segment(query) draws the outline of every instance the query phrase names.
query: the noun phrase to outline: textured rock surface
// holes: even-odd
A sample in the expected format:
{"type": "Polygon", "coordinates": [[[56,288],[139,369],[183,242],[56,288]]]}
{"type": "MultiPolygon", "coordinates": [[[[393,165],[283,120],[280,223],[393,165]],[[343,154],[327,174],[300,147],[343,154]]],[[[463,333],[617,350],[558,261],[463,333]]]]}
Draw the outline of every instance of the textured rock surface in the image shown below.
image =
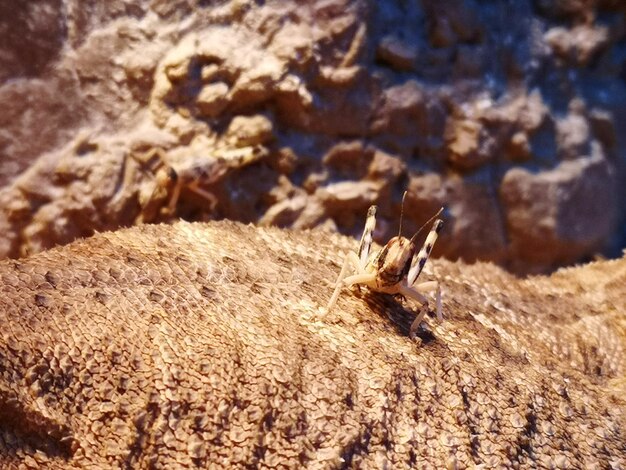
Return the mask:
{"type": "Polygon", "coordinates": [[[314,316],[327,301],[342,260],[339,254],[357,246],[356,241],[321,231],[295,232],[250,227],[230,222],[204,224],[147,225],[97,236],[24,259],[0,261],[0,467],[15,468],[20,464],[50,468],[188,467],[235,468],[283,464],[293,468],[470,468],[483,463],[488,468],[625,468],[626,464],[626,354],[626,258],[562,270],[550,276],[518,280],[495,266],[435,260],[423,275],[440,279],[445,289],[444,323],[429,319],[418,343],[406,337],[416,307],[382,296],[344,292],[333,314],[321,321],[314,316]]]}
{"type": "Polygon", "coordinates": [[[374,199],[380,207],[379,241],[393,233],[404,188],[414,188],[411,211],[407,211],[407,230],[416,228],[433,208],[446,204],[448,224],[435,253],[453,258],[492,260],[521,272],[546,270],[602,252],[618,255],[624,244],[626,185],[626,97],[623,43],[626,32],[624,2],[563,0],[496,2],[312,1],[304,5],[282,1],[257,2],[236,0],[230,2],[121,0],[108,1],[45,0],[16,7],[9,1],[0,1],[0,18],[11,18],[0,29],[0,257],[19,257],[102,230],[133,224],[148,204],[155,221],[168,196],[154,189],[154,167],[136,162],[157,148],[176,170],[195,164],[213,168],[216,153],[257,145],[266,156],[255,164],[200,184],[218,203],[184,189],[174,215],[193,220],[226,218],[295,227],[327,226],[356,236],[369,203],[374,199]],[[160,193],[157,202],[146,202],[153,193],[160,193]]]}

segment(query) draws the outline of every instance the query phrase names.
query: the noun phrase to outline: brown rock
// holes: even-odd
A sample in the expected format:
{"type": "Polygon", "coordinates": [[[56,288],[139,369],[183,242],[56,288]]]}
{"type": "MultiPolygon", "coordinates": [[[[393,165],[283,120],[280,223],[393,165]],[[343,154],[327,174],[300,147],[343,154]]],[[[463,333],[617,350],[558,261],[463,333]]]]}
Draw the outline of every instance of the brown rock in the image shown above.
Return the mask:
{"type": "MultiPolygon", "coordinates": [[[[152,203],[155,215],[171,200],[172,186],[157,184],[154,151],[164,152],[168,165],[216,175],[206,156],[262,141],[261,160],[194,189],[187,183],[167,218],[184,217],[198,221],[221,217],[257,222],[275,205],[286,204],[269,219],[293,220],[287,200],[304,190],[308,206],[292,221],[293,226],[340,223],[342,230],[360,236],[366,202],[359,202],[351,214],[317,198],[316,191],[330,182],[379,183],[372,200],[380,206],[382,236],[394,231],[408,175],[441,173],[445,187],[470,200],[458,203],[451,227],[467,227],[458,233],[459,241],[469,236],[472,242],[450,248],[455,257],[516,260],[507,229],[491,238],[481,228],[498,225],[499,192],[493,189],[516,164],[535,171],[550,171],[563,159],[589,158],[598,142],[618,174],[623,175],[624,94],[620,46],[623,10],[615,1],[537,0],[530,9],[524,1],[493,4],[458,2],[386,3],[383,11],[371,0],[313,2],[306,9],[293,2],[216,2],[114,0],[100,4],[44,0],[30,6],[0,9],[7,26],[0,31],[0,59],[5,75],[0,78],[0,183],[1,255],[13,256],[67,242],[73,237],[132,223],[152,203]],[[277,198],[281,175],[288,175],[294,192],[277,198]],[[167,138],[137,137],[144,129],[156,126],[167,138]],[[82,130],[92,137],[80,145],[82,130]],[[473,199],[479,201],[480,211],[472,210],[473,199]],[[501,234],[507,255],[501,256],[501,234]],[[135,162],[146,155],[149,162],[135,162]]],[[[618,230],[603,233],[617,254],[623,245],[623,234],[618,230]]],[[[553,244],[570,245],[565,235],[558,235],[553,244]]],[[[437,207],[436,196],[424,206],[437,207]]],[[[551,212],[561,210],[556,197],[551,212]]]]}
{"type": "Polygon", "coordinates": [[[372,128],[374,132],[380,132],[389,129],[395,134],[403,135],[415,133],[416,129],[420,128],[427,118],[427,107],[423,90],[421,86],[415,81],[411,80],[401,85],[391,87],[385,90],[382,97],[382,103],[374,122],[372,128]]]}
{"type": "Polygon", "coordinates": [[[523,132],[516,132],[511,138],[508,147],[507,146],[508,154],[515,160],[525,161],[532,158],[530,143],[527,135],[523,132]]]}
{"type": "Polygon", "coordinates": [[[295,221],[299,218],[302,213],[307,206],[307,194],[301,194],[292,198],[284,199],[271,206],[259,221],[259,224],[263,226],[269,226],[288,227],[293,226],[295,221]]]}
{"type": "Polygon", "coordinates": [[[6,185],[33,163],[35,158],[69,139],[82,120],[84,109],[81,105],[75,77],[59,74],[63,76],[53,78],[45,82],[25,79],[13,81],[0,87],[0,103],[3,103],[3,111],[0,117],[0,181],[0,187],[6,185]],[[38,124],[43,121],[54,122],[55,126],[42,126],[34,133],[32,119],[36,115],[38,124]],[[25,104],[33,101],[25,108],[25,104]],[[31,99],[36,96],[36,100],[31,99]]]}
{"type": "Polygon", "coordinates": [[[229,88],[227,84],[223,82],[216,82],[204,86],[198,95],[196,103],[202,116],[213,118],[218,117],[227,106],[229,102],[228,96],[229,88]]]}
{"type": "Polygon", "coordinates": [[[229,142],[235,147],[242,147],[266,144],[273,138],[273,125],[271,120],[265,116],[261,115],[253,116],[236,116],[231,122],[224,136],[227,142],[229,142]]]}
{"type": "Polygon", "coordinates": [[[307,201],[307,205],[294,222],[292,226],[295,229],[311,229],[315,227],[320,227],[327,230],[330,233],[337,232],[338,228],[337,225],[333,219],[328,217],[327,211],[322,203],[316,198],[309,197],[307,201]]]}
{"type": "Polygon", "coordinates": [[[342,230],[348,230],[355,234],[362,230],[365,215],[369,207],[378,201],[380,191],[382,188],[382,184],[378,182],[366,181],[352,182],[354,181],[341,181],[343,182],[332,183],[316,189],[315,196],[323,206],[327,214],[331,216],[342,230]]]}
{"type": "Polygon", "coordinates": [[[582,258],[586,253],[601,249],[602,242],[613,229],[619,208],[616,174],[610,163],[597,154],[593,157],[564,162],[552,170],[534,174],[526,170],[512,168],[503,178],[500,193],[506,213],[506,221],[512,253],[512,263],[528,267],[533,265],[540,269],[550,268],[562,263],[572,263],[582,258]]]}
{"type": "Polygon", "coordinates": [[[355,141],[349,141],[339,142],[329,149],[322,159],[323,164],[336,171],[340,176],[361,179],[367,174],[367,167],[373,156],[372,150],[368,148],[364,148],[363,143],[359,140],[355,141]]]}
{"type": "Polygon", "coordinates": [[[327,66],[322,66],[320,70],[320,77],[323,83],[332,86],[341,86],[345,87],[356,81],[364,72],[362,68],[357,66],[347,67],[339,67],[339,68],[327,66]]]}
{"type": "Polygon", "coordinates": [[[383,181],[387,183],[395,183],[406,171],[406,164],[399,158],[381,151],[375,151],[373,157],[373,158],[369,165],[367,175],[369,179],[383,181]]]}
{"type": "Polygon", "coordinates": [[[473,262],[480,259],[485,259],[495,262],[503,262],[506,258],[507,243],[505,230],[500,210],[492,195],[493,189],[483,182],[489,175],[477,175],[463,178],[455,176],[445,178],[433,173],[411,177],[408,185],[405,203],[405,218],[410,222],[406,224],[409,233],[413,232],[442,206],[446,209],[443,216],[444,228],[434,249],[434,255],[456,259],[460,258],[467,262],[473,262]]]}
{"type": "Polygon", "coordinates": [[[536,0],[535,4],[537,8],[542,14],[552,16],[563,19],[564,18],[570,19],[577,18],[588,18],[590,14],[592,14],[593,5],[583,0],[536,0]]]}
{"type": "Polygon", "coordinates": [[[384,90],[380,104],[377,109],[371,124],[371,130],[375,135],[375,143],[384,149],[408,158],[414,154],[427,163],[440,164],[442,160],[443,138],[447,111],[440,100],[435,96],[429,96],[421,84],[414,80],[410,80],[400,85],[395,85],[384,90]]]}
{"type": "Polygon", "coordinates": [[[326,206],[329,211],[360,210],[366,209],[376,201],[380,184],[375,182],[367,181],[354,182],[350,181],[342,181],[344,182],[333,183],[320,188],[316,191],[316,195],[326,206]]]}
{"type": "Polygon", "coordinates": [[[448,121],[445,132],[445,136],[448,153],[448,162],[454,167],[460,170],[470,170],[480,167],[494,158],[494,141],[490,137],[480,122],[469,119],[453,119],[448,121]]]}
{"type": "Polygon", "coordinates": [[[402,71],[412,70],[415,66],[418,54],[418,50],[416,46],[401,40],[399,38],[392,36],[385,36],[382,39],[376,51],[378,59],[388,63],[392,67],[397,70],[402,71]]]}
{"type": "Polygon", "coordinates": [[[452,46],[456,43],[457,39],[456,35],[448,18],[442,15],[440,16],[436,16],[430,29],[429,40],[434,47],[440,48],[444,48],[452,46]]]}

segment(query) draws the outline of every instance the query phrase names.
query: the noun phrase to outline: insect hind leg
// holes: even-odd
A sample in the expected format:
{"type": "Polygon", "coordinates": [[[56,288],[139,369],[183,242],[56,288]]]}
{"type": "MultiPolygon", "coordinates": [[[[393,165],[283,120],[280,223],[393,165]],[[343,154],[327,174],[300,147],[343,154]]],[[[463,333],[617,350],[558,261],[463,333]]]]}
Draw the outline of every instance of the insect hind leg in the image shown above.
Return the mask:
{"type": "Polygon", "coordinates": [[[435,296],[436,313],[438,321],[443,321],[442,306],[442,298],[441,289],[440,285],[438,281],[428,281],[412,286],[412,289],[419,292],[436,291],[435,296]]]}

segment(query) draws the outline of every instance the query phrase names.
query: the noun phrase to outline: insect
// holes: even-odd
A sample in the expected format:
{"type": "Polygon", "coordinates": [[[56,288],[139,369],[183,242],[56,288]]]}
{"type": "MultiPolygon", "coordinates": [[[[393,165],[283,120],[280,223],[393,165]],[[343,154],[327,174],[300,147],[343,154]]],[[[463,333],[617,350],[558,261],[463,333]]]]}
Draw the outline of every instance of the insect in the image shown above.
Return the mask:
{"type": "Polygon", "coordinates": [[[207,202],[209,212],[213,212],[218,202],[216,196],[204,188],[216,183],[224,177],[227,173],[256,162],[267,155],[267,150],[261,145],[245,147],[218,151],[211,155],[201,155],[196,157],[187,155],[172,162],[172,155],[167,159],[164,151],[160,149],[154,149],[142,157],[136,157],[141,163],[148,164],[150,171],[154,173],[154,181],[149,192],[140,195],[141,212],[136,222],[150,222],[162,216],[168,217],[173,215],[183,190],[188,190],[198,195],[207,202]]]}
{"type": "Polygon", "coordinates": [[[422,307],[410,327],[409,336],[413,338],[428,309],[428,298],[423,294],[436,289],[436,311],[438,319],[442,321],[442,311],[441,290],[438,281],[431,281],[415,284],[431,252],[433,246],[443,225],[443,221],[437,218],[443,210],[443,207],[430,219],[409,239],[402,236],[402,211],[401,213],[399,234],[388,241],[384,247],[370,256],[372,236],[376,223],[376,205],[369,207],[364,231],[359,244],[358,253],[349,252],[345,260],[326,310],[327,314],[333,308],[343,286],[364,285],[376,292],[398,295],[414,299],[421,303],[422,307]],[[432,219],[436,219],[421,249],[417,252],[416,240],[419,233],[432,219]]]}

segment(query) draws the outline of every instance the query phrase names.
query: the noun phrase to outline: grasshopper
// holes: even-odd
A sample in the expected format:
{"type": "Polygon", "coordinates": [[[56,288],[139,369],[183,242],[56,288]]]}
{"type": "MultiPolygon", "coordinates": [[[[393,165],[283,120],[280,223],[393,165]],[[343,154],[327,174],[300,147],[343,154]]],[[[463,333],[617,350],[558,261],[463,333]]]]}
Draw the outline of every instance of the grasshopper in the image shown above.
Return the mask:
{"type": "MultiPolygon", "coordinates": [[[[376,205],[369,207],[364,231],[360,241],[358,252],[348,252],[336,282],[334,291],[326,309],[327,314],[333,309],[343,286],[364,285],[373,291],[411,298],[421,303],[422,308],[411,325],[409,335],[413,338],[428,309],[428,298],[423,294],[436,289],[436,311],[438,319],[442,321],[442,311],[441,290],[438,281],[429,281],[415,284],[429,256],[443,224],[443,220],[436,218],[442,213],[443,207],[409,239],[401,235],[402,227],[402,208],[399,235],[391,238],[383,248],[370,256],[370,252],[373,240],[372,235],[376,225],[376,205]],[[418,253],[416,241],[417,237],[424,227],[434,219],[433,225],[424,243],[418,253]]],[[[404,203],[405,191],[402,207],[404,203]]]]}

